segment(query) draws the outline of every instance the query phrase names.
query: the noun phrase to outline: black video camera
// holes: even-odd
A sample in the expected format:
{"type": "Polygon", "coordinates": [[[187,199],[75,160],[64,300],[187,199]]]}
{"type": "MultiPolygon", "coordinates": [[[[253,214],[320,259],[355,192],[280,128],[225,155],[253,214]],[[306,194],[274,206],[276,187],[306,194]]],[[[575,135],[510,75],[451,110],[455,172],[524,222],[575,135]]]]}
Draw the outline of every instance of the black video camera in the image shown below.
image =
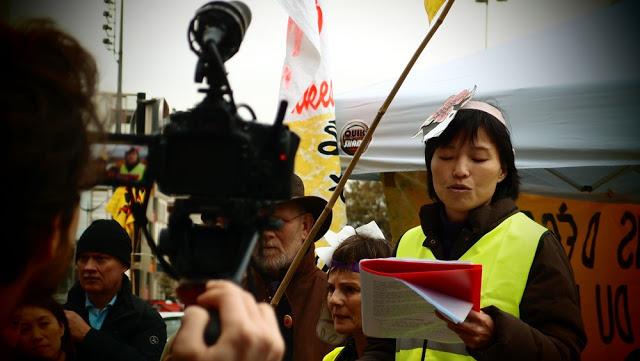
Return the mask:
{"type": "Polygon", "coordinates": [[[275,123],[271,126],[244,120],[239,116],[226,75],[224,62],[236,53],[251,19],[249,8],[239,1],[213,1],[199,8],[189,27],[190,48],[199,56],[195,77],[198,84],[206,78],[209,87],[199,90],[207,95],[193,110],[171,114],[169,123],[157,135],[138,135],[108,134],[107,145],[98,150],[110,155],[123,157],[115,167],[106,165],[101,183],[138,189],[148,189],[155,183],[162,193],[176,197],[167,228],[161,233],[158,247],[154,243],[147,229],[145,211],[149,194],[141,205],[132,204],[136,224],[144,233],[165,272],[177,279],[200,280],[223,278],[239,281],[243,274],[260,231],[269,226],[261,211],[276,202],[289,199],[295,153],[300,139],[283,124],[286,102],[281,104],[275,123]],[[194,214],[201,214],[205,224],[194,224],[189,217],[194,214]],[[146,167],[134,168],[140,161],[135,156],[145,158],[146,167]],[[163,257],[168,256],[170,264],[163,257]]]}

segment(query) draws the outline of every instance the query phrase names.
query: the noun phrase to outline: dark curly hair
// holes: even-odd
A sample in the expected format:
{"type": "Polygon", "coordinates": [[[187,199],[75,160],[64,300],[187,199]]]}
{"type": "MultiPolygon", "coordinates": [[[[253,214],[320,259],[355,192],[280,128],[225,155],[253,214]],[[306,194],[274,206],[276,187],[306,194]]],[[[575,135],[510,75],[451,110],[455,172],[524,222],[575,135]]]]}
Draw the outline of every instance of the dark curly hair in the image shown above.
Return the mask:
{"type": "Polygon", "coordinates": [[[0,283],[5,284],[15,281],[24,270],[33,253],[44,245],[51,237],[54,231],[54,221],[59,216],[61,230],[68,229],[78,202],[80,190],[87,188],[93,180],[89,177],[90,137],[88,131],[93,126],[99,135],[101,131],[93,101],[97,78],[97,70],[95,60],[75,39],[61,31],[49,20],[39,19],[28,21],[13,27],[0,23],[0,70],[2,74],[0,101],[0,116],[2,120],[1,163],[4,168],[2,189],[8,198],[6,203],[8,212],[1,220],[6,246],[0,254],[0,283]]]}
{"type": "Polygon", "coordinates": [[[507,175],[502,181],[497,184],[495,193],[492,198],[492,203],[499,199],[508,198],[516,200],[519,194],[519,189],[520,179],[515,164],[515,159],[509,131],[505,125],[493,116],[485,112],[474,109],[463,109],[458,111],[455,117],[440,136],[428,140],[425,146],[425,160],[427,171],[427,188],[429,196],[436,202],[440,202],[433,185],[433,179],[430,168],[432,159],[437,148],[447,145],[454,141],[458,136],[462,136],[462,141],[469,139],[476,140],[479,128],[483,128],[489,138],[496,146],[499,156],[502,168],[507,171],[507,175]]]}

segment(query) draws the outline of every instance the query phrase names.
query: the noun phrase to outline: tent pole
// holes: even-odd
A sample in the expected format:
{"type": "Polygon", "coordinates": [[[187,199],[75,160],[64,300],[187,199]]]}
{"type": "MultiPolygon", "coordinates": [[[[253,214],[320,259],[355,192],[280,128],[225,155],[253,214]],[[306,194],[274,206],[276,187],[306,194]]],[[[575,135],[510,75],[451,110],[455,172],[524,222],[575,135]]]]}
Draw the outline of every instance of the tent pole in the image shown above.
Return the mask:
{"type": "Polygon", "coordinates": [[[553,169],[549,168],[545,168],[545,170],[560,179],[574,188],[578,191],[581,192],[583,191],[583,187],[576,183],[572,180],[559,172],[553,169]]]}
{"type": "Polygon", "coordinates": [[[619,169],[612,172],[609,175],[605,176],[596,182],[592,185],[592,191],[594,191],[601,186],[606,183],[614,179],[632,169],[632,166],[624,166],[619,169]]]}
{"type": "Polygon", "coordinates": [[[590,185],[580,185],[561,173],[553,169],[549,168],[545,168],[545,170],[560,179],[574,188],[580,192],[586,193],[590,193],[594,191],[603,185],[612,180],[623,174],[630,170],[635,169],[636,171],[640,171],[640,169],[635,166],[623,166],[607,175],[590,185]]]}
{"type": "Polygon", "coordinates": [[[315,237],[334,205],[362,154],[367,147],[378,124],[413,66],[422,52],[444,20],[455,0],[448,0],[440,15],[414,53],[379,110],[369,129],[341,177],[340,180],[327,204],[310,231],[275,293],[271,301],[273,307],[277,306],[287,287],[300,264],[304,256],[311,245],[315,237]]]}

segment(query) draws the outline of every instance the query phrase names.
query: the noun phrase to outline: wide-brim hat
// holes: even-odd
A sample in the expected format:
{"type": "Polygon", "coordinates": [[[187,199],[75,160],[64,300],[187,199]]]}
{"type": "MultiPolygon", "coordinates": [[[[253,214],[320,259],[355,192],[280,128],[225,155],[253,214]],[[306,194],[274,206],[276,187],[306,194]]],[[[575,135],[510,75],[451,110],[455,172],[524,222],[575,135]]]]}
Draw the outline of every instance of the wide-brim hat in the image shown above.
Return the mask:
{"type": "MultiPolygon", "coordinates": [[[[314,222],[318,219],[328,202],[321,197],[313,196],[305,196],[305,190],[303,180],[297,175],[293,173],[291,181],[291,200],[282,203],[294,203],[298,205],[306,211],[312,214],[314,222]]],[[[329,213],[315,237],[314,242],[323,237],[330,227],[332,220],[332,211],[329,213]]]]}

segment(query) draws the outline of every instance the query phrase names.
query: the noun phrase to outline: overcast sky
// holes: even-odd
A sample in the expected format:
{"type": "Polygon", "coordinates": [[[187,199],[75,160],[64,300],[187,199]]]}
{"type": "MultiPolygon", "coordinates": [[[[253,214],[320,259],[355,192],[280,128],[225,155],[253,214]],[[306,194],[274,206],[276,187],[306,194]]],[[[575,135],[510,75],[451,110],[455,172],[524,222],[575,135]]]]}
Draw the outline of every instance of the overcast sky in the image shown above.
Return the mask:
{"type": "MultiPolygon", "coordinates": [[[[335,94],[398,76],[429,28],[422,0],[324,0],[325,23],[329,32],[330,56],[335,94]]],[[[165,97],[172,109],[185,110],[197,104],[202,98],[193,79],[196,56],[189,49],[187,41],[187,27],[196,10],[207,2],[200,0],[125,0],[124,21],[123,93],[147,92],[147,97],[165,97]]],[[[415,67],[427,67],[480,51],[486,46],[491,47],[591,11],[610,2],[606,0],[511,0],[504,2],[490,0],[488,5],[471,0],[457,0],[444,24],[415,67]]],[[[279,82],[285,53],[287,16],[277,0],[244,0],[252,12],[252,21],[239,52],[226,63],[236,102],[252,105],[260,121],[272,122],[278,101],[279,82]]],[[[52,17],[61,27],[75,36],[97,59],[101,78],[99,86],[102,92],[116,92],[117,68],[114,56],[102,45],[105,3],[101,0],[12,0],[10,10],[11,18],[38,16],[52,17]]]]}

